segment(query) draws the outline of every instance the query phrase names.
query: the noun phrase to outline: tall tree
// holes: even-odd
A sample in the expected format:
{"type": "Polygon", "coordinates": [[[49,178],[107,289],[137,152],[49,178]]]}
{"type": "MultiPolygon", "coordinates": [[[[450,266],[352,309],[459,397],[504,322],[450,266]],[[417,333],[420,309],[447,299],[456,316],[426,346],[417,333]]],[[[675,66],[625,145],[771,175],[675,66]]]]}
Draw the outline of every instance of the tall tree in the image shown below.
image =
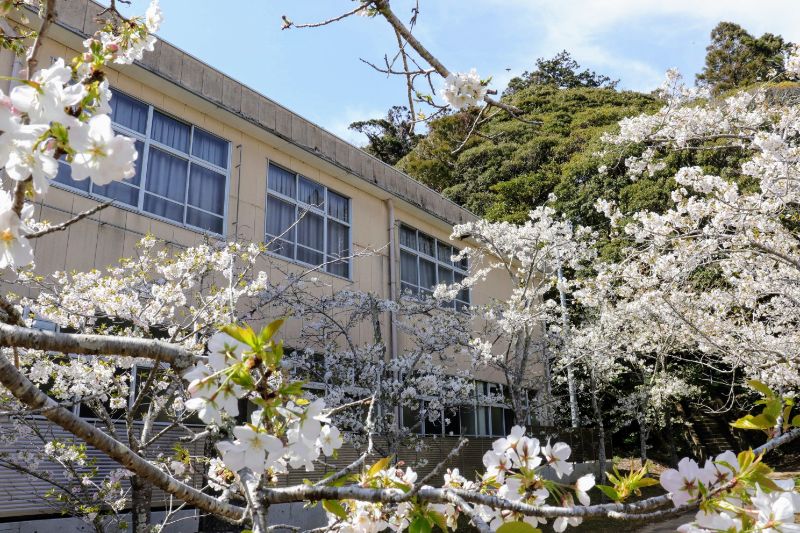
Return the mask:
{"type": "Polygon", "coordinates": [[[696,76],[699,84],[707,86],[716,94],[764,80],[784,71],[783,60],[792,47],[781,36],[766,32],[760,37],[756,38],[736,23],[722,21],[711,32],[711,41],[708,47],[703,71],[696,76]]]}
{"type": "Polygon", "coordinates": [[[368,142],[364,150],[390,165],[394,165],[414,148],[422,136],[414,132],[414,118],[405,106],[394,106],[389,109],[385,118],[357,121],[350,124],[349,129],[359,132],[367,136],[368,142]]]}
{"type": "Polygon", "coordinates": [[[598,87],[615,88],[619,80],[613,80],[609,77],[587,69],[579,72],[580,66],[567,50],[563,50],[550,59],[540,58],[536,59],[536,69],[532,71],[526,71],[520,76],[513,78],[503,95],[510,95],[523,88],[533,85],[551,85],[561,88],[598,87]]]}

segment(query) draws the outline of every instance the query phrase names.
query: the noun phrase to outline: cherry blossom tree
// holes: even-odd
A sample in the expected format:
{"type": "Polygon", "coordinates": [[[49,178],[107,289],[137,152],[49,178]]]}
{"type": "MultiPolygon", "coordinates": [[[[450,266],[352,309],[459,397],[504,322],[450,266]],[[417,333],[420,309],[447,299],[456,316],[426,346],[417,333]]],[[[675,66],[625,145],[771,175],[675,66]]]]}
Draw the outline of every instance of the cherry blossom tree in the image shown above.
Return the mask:
{"type": "MultiPolygon", "coordinates": [[[[247,310],[273,291],[253,268],[262,246],[233,243],[193,247],[172,257],[144,241],[150,252],[105,273],[58,274],[53,283],[35,276],[30,240],[56,232],[88,214],[54,227],[32,219],[28,199],[44,196],[61,157],[83,178],[105,183],[130,177],[137,154],[132,140],[113,133],[108,116],[110,95],[103,71],[112,63],[132,63],[153,46],[162,12],[154,0],[143,19],[122,20],[112,4],[104,27],[85,42],[85,52],[70,63],[57,59],[50,67],[36,70],[38,51],[55,16],[53,0],[40,5],[41,26],[25,52],[26,74],[8,96],[0,93],[0,164],[14,185],[0,203],[1,265],[22,284],[40,285],[39,295],[22,300],[0,295],[0,401],[20,427],[32,430],[31,415],[39,415],[74,436],[74,441],[45,443],[40,457],[61,463],[83,486],[67,504],[87,517],[97,531],[121,510],[126,478],[141,495],[151,484],[178,502],[260,533],[270,532],[269,507],[284,502],[321,502],[333,531],[455,530],[462,516],[481,531],[532,532],[550,519],[556,532],[598,515],[621,520],[657,519],[698,509],[697,520],[684,531],[793,531],[800,504],[795,486],[771,480],[763,455],[800,436],[793,394],[798,383],[796,355],[791,351],[796,260],[792,230],[795,110],[755,93],[698,107],[683,90],[659,115],[624,122],[614,142],[655,143],[655,147],[627,163],[633,172],[659,167],[660,151],[723,142],[752,154],[741,170],[758,185],[741,191],[735,183],[688,168],[678,173],[675,209],[666,215],[639,214],[625,227],[637,243],[624,263],[604,267],[593,290],[653,306],[653,313],[686,324],[687,337],[702,351],[745,370],[762,396],[761,412],[736,422],[742,428],[763,430],[769,437],[763,446],[737,454],[728,451],[701,466],[687,457],[660,478],[665,495],[630,502],[640,489],[658,482],[640,472],[611,477],[600,489],[615,502],[591,505],[592,474],[571,481],[570,447],[562,442],[538,442],[518,424],[483,456],[484,471],[470,481],[441,461],[424,477],[376,455],[373,438],[380,395],[372,394],[363,427],[368,445],[361,457],[319,481],[284,487],[277,480],[293,469],[311,470],[343,446],[343,436],[333,419],[349,405],[306,396],[302,382],[287,372],[287,353],[276,336],[283,320],[264,320],[247,310]],[[183,428],[191,439],[211,438],[215,446],[202,456],[183,450],[168,458],[150,457],[147,447],[161,437],[147,423],[164,412],[181,428],[193,412],[203,422],[201,431],[183,428]],[[143,428],[122,437],[106,419],[129,384],[112,370],[145,362],[150,365],[127,419],[145,411],[143,428]],[[88,446],[126,469],[98,482],[77,468],[88,446]],[[88,401],[104,422],[97,426],[68,410],[75,397],[88,401]],[[48,317],[76,332],[47,331],[31,327],[31,314],[48,317]],[[720,282],[702,292],[695,290],[693,274],[707,266],[720,282]],[[186,480],[194,468],[204,471],[208,488],[186,480]],[[239,417],[239,400],[257,407],[248,417],[239,417]],[[83,499],[98,495],[100,508],[83,509],[83,499]],[[267,323],[255,330],[244,320],[267,323]]],[[[482,265],[465,283],[475,283],[494,269],[505,269],[514,286],[509,302],[496,302],[482,310],[487,329],[506,341],[477,335],[472,347],[507,373],[519,419],[526,366],[543,323],[556,324],[564,308],[546,296],[549,289],[571,289],[556,273],[559,267],[576,268],[593,257],[590,231],[554,218],[552,210],[538,208],[524,226],[477,223],[457,227],[456,235],[469,234],[478,247],[463,252],[482,265]],[[496,357],[491,345],[502,346],[506,356],[496,357]]],[[[444,77],[451,76],[394,17],[387,1],[366,1],[352,11],[384,16],[398,34],[444,77]]],[[[433,368],[428,352],[440,345],[419,344],[397,370],[407,375],[389,385],[405,387],[433,368]]],[[[374,315],[393,303],[376,303],[368,296],[343,295],[345,315],[375,324],[374,315]]],[[[453,75],[448,93],[456,105],[489,98],[470,75],[453,75]]],[[[346,356],[362,362],[383,351],[377,334],[365,348],[351,348],[346,356]]],[[[149,530],[147,501],[134,501],[134,529],[149,530]]],[[[453,317],[439,313],[435,327],[456,328],[453,317]]],[[[437,287],[437,300],[463,287],[437,287]]],[[[379,377],[385,371],[378,360],[370,371],[379,377]]],[[[312,301],[302,312],[319,313],[312,301]]]]}

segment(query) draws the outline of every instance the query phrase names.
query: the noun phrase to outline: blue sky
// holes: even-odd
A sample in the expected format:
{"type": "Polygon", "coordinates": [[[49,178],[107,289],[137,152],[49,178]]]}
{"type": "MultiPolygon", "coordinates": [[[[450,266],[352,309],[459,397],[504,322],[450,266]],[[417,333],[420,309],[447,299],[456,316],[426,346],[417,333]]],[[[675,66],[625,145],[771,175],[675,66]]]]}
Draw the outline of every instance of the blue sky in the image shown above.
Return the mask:
{"type": "MultiPolygon", "coordinates": [[[[474,67],[482,77],[493,76],[493,87],[501,91],[510,77],[530,68],[537,57],[550,57],[565,48],[583,65],[620,80],[621,89],[651,90],[659,85],[667,68],[678,67],[690,80],[701,67],[711,28],[721,19],[737,22],[756,35],[769,31],[800,42],[800,10],[795,0],[420,0],[421,13],[415,33],[452,71],[466,71],[474,67]]],[[[379,18],[352,17],[333,25],[316,29],[280,31],[282,14],[299,23],[325,19],[355,7],[353,0],[160,0],[166,18],[159,36],[349,141],[359,144],[363,141],[346,127],[353,121],[383,115],[390,105],[403,104],[404,92],[400,79],[388,79],[359,61],[359,57],[381,63],[384,53],[391,52],[394,38],[387,23],[379,18]]],[[[413,4],[413,0],[392,0],[393,9],[406,20],[413,4]]],[[[134,0],[126,13],[143,14],[149,0],[134,0]]]]}

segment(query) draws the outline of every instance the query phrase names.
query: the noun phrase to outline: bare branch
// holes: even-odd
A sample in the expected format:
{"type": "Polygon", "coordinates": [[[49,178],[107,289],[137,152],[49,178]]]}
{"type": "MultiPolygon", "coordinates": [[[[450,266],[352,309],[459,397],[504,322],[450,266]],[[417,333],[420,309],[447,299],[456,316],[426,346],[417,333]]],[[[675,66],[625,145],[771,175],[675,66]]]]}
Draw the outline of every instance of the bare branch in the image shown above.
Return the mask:
{"type": "Polygon", "coordinates": [[[178,370],[186,369],[201,359],[178,346],[152,339],[85,334],[75,334],[46,331],[0,323],[0,347],[15,347],[75,354],[138,357],[163,361],[178,370]]]}
{"type": "Polygon", "coordinates": [[[335,22],[337,22],[365,10],[369,7],[369,4],[359,4],[358,7],[350,11],[329,19],[314,23],[296,24],[285,15],[282,16],[283,25],[281,29],[284,30],[289,29],[294,27],[299,29],[308,28],[315,28],[325,26],[335,22]]]}
{"type": "Polygon", "coordinates": [[[52,233],[66,230],[72,225],[108,207],[114,203],[114,200],[100,204],[88,210],[81,213],[66,221],[56,225],[25,235],[26,239],[34,239],[52,233]]]}

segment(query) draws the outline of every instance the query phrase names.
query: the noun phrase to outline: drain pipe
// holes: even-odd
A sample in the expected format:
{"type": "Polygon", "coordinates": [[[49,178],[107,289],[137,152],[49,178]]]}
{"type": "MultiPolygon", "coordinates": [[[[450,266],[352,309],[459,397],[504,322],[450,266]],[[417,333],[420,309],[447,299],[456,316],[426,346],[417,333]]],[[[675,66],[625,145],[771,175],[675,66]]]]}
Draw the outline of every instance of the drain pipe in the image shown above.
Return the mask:
{"type": "MultiPolygon", "coordinates": [[[[388,226],[389,266],[388,264],[389,286],[389,299],[396,302],[399,294],[397,278],[396,251],[396,244],[395,240],[396,230],[396,224],[394,206],[392,198],[385,200],[387,210],[388,226]]],[[[389,310],[389,335],[390,339],[389,348],[389,352],[390,361],[396,360],[398,356],[398,345],[397,330],[395,322],[396,314],[393,310],[389,310]]],[[[395,431],[399,431],[400,406],[395,406],[395,431]]],[[[393,379],[396,381],[399,377],[396,369],[393,372],[393,379]]]]}

